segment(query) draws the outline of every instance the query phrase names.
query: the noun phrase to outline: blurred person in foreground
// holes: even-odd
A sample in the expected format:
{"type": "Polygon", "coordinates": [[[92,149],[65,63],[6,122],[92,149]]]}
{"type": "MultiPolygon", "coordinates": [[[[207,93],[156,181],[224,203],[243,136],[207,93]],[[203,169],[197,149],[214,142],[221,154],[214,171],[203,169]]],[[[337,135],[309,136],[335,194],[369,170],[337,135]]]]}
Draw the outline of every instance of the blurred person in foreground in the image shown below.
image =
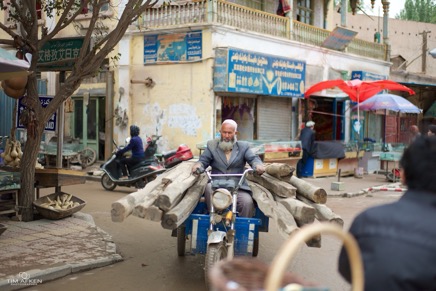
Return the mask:
{"type": "Polygon", "coordinates": [[[429,124],[427,135],[430,136],[435,136],[436,134],[436,126],[435,124],[431,124],[430,126],[429,124]]]}
{"type": "MultiPolygon", "coordinates": [[[[249,143],[242,141],[237,141],[236,135],[237,133],[237,124],[234,120],[226,119],[222,124],[220,132],[221,138],[208,141],[206,149],[200,157],[198,162],[193,165],[192,172],[194,173],[199,169],[205,169],[210,166],[212,169],[211,174],[243,174],[247,162],[253,170],[260,174],[264,174],[265,168],[261,160],[250,148],[249,143]]],[[[239,216],[246,217],[253,217],[255,209],[251,191],[247,183],[244,183],[238,191],[237,209],[239,216]]],[[[206,186],[205,196],[208,207],[210,210],[210,196],[212,192],[210,183],[206,186]]]]}
{"type": "MultiPolygon", "coordinates": [[[[405,151],[400,161],[402,183],[409,188],[397,202],[370,208],[358,215],[354,220],[349,231],[356,239],[360,248],[364,266],[365,290],[372,291],[385,290],[436,290],[436,185],[436,136],[422,136],[415,139],[405,151]]],[[[339,271],[349,283],[351,279],[350,268],[347,255],[343,247],[339,257],[339,271]]]]}

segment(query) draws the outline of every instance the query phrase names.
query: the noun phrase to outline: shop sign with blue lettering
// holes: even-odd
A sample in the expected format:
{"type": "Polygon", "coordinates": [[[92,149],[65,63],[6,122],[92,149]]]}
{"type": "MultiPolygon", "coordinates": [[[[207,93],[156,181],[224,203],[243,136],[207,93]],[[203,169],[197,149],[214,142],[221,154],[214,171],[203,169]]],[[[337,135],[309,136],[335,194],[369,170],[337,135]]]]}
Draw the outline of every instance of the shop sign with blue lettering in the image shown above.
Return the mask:
{"type": "Polygon", "coordinates": [[[227,55],[223,54],[223,49],[217,49],[214,73],[214,91],[238,92],[287,97],[303,97],[305,90],[305,83],[306,63],[303,61],[263,54],[245,51],[229,48],[227,55]]]}

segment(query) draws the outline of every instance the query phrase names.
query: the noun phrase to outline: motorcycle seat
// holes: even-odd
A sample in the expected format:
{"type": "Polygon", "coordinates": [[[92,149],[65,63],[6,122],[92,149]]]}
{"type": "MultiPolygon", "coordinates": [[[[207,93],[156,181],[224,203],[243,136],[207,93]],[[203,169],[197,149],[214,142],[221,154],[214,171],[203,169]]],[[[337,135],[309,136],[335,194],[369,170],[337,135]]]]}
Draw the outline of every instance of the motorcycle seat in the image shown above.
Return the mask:
{"type": "Polygon", "coordinates": [[[132,170],[142,167],[147,166],[155,162],[155,159],[153,158],[148,158],[150,159],[145,159],[131,168],[130,171],[134,171],[132,170]]]}
{"type": "Polygon", "coordinates": [[[164,159],[166,159],[176,154],[177,150],[170,150],[172,151],[164,152],[163,155],[164,159]]]}

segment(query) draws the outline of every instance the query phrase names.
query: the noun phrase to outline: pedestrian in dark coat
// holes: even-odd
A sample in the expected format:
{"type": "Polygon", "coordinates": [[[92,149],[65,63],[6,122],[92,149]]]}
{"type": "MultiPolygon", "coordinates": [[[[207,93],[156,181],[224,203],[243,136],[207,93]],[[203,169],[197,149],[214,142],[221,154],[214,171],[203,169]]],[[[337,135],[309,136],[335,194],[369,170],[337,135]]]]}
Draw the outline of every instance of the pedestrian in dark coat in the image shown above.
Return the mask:
{"type": "Polygon", "coordinates": [[[304,177],[303,172],[306,166],[308,158],[313,154],[314,149],[315,133],[314,129],[315,123],[312,121],[308,121],[305,126],[302,130],[300,134],[300,138],[302,146],[303,154],[302,158],[300,160],[297,165],[297,177],[302,178],[300,177],[304,177]]]}
{"type": "MultiPolygon", "coordinates": [[[[355,218],[349,231],[356,239],[360,248],[363,260],[365,281],[365,291],[384,291],[388,290],[403,291],[411,291],[436,290],[436,185],[436,136],[429,137],[417,137],[405,151],[400,161],[402,182],[408,186],[408,190],[397,202],[371,208],[360,214],[355,218]]],[[[350,268],[346,251],[342,249],[339,258],[339,270],[343,277],[350,282],[350,268]]]]}

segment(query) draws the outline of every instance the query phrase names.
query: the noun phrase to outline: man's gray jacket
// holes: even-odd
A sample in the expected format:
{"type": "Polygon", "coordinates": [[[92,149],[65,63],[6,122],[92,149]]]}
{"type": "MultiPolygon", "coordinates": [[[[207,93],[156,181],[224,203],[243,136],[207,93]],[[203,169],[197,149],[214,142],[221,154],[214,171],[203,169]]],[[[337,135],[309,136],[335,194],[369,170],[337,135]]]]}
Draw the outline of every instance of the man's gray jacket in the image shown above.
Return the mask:
{"type": "MultiPolygon", "coordinates": [[[[218,147],[219,139],[207,141],[207,147],[200,157],[199,160],[205,170],[210,165],[212,169],[212,174],[240,174],[244,172],[246,164],[247,163],[255,170],[257,165],[262,165],[262,161],[250,148],[249,143],[242,141],[238,141],[234,144],[229,161],[228,162],[224,151],[218,147]]],[[[242,189],[249,190],[249,186],[245,184],[240,188],[242,189]]]]}

